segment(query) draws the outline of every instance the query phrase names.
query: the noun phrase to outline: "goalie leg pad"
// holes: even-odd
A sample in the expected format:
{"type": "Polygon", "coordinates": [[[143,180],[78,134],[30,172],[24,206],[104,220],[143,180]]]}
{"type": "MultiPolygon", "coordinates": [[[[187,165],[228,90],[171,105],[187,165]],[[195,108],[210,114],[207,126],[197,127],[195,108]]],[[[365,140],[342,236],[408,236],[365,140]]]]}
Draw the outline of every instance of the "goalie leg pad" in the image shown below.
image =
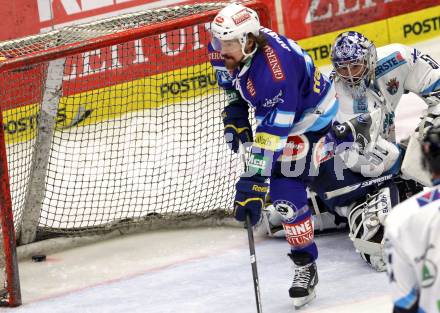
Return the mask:
{"type": "Polygon", "coordinates": [[[392,188],[386,187],[380,190],[375,194],[371,196],[364,202],[354,207],[350,212],[348,216],[350,232],[349,236],[353,243],[356,250],[367,263],[377,271],[384,271],[385,267],[383,245],[384,247],[384,229],[385,221],[392,208],[392,188]]]}

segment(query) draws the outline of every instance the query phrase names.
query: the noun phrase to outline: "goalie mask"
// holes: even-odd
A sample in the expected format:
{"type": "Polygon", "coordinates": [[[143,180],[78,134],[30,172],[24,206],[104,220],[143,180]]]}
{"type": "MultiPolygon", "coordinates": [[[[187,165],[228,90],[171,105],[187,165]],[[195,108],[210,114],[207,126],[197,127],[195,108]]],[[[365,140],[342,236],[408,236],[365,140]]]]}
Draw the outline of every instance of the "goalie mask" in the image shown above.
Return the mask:
{"type": "Polygon", "coordinates": [[[245,48],[249,32],[252,33],[256,38],[259,35],[260,25],[259,17],[255,11],[240,4],[232,3],[221,10],[214,19],[210,29],[212,37],[211,42],[213,48],[218,51],[221,51],[225,49],[235,49],[236,46],[244,54],[244,60],[253,55],[257,49],[257,45],[252,52],[248,53],[245,52],[245,48]]]}
{"type": "Polygon", "coordinates": [[[363,97],[370,80],[374,79],[374,75],[377,58],[376,49],[373,43],[360,33],[354,31],[350,31],[339,34],[332,47],[331,56],[331,60],[337,77],[341,79],[350,90],[355,98],[359,98],[363,97]]]}
{"type": "Polygon", "coordinates": [[[384,224],[385,220],[392,208],[389,188],[382,188],[377,194],[368,197],[367,201],[353,208],[348,215],[349,226],[350,232],[349,237],[353,242],[354,246],[364,260],[372,266],[376,271],[384,271],[386,266],[383,258],[384,228],[384,224]]]}

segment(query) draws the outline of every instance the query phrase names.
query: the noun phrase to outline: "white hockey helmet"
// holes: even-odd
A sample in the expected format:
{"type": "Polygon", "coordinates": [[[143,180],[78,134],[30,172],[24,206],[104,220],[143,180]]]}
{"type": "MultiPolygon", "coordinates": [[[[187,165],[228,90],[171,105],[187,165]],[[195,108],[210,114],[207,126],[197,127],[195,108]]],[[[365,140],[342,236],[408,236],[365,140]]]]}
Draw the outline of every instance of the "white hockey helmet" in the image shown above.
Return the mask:
{"type": "Polygon", "coordinates": [[[238,40],[241,46],[242,53],[247,57],[254,54],[257,48],[257,47],[249,54],[245,53],[245,47],[248,35],[250,33],[257,37],[261,26],[258,14],[253,10],[237,3],[231,3],[220,11],[216,16],[211,24],[210,30],[212,35],[211,44],[215,50],[221,50],[221,41],[238,40]]]}
{"type": "Polygon", "coordinates": [[[354,246],[364,260],[373,267],[376,271],[384,271],[386,267],[383,257],[384,231],[385,220],[392,208],[391,203],[390,189],[387,187],[381,189],[378,193],[368,197],[367,201],[360,204],[351,209],[348,215],[349,229],[349,237],[353,242],[354,246]]]}

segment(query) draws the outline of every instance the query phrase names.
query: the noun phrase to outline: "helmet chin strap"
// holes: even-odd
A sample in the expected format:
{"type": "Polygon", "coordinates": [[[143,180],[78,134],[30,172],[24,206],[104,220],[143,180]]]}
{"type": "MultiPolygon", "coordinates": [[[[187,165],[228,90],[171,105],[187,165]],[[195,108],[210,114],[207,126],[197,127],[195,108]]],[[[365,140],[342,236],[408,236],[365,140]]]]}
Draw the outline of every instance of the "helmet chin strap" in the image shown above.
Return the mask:
{"type": "Polygon", "coordinates": [[[244,56],[243,55],[242,62],[248,61],[247,60],[255,54],[258,48],[258,45],[255,41],[254,44],[255,44],[254,48],[250,53],[246,53],[245,51],[246,45],[248,38],[248,37],[246,34],[240,41],[239,39],[241,46],[241,51],[244,56]]]}
{"type": "Polygon", "coordinates": [[[252,52],[248,53],[245,52],[245,48],[246,47],[242,46],[242,52],[244,56],[243,57],[242,61],[246,61],[248,58],[253,56],[256,52],[258,48],[258,46],[259,45],[255,44],[255,47],[252,52]]]}

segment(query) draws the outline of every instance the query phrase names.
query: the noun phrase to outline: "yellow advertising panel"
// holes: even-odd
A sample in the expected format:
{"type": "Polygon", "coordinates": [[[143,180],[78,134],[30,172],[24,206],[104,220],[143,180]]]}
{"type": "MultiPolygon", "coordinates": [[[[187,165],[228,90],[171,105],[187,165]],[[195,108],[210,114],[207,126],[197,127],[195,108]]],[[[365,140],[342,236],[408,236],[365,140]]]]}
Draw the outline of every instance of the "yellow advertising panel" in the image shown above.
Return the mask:
{"type": "MultiPolygon", "coordinates": [[[[208,62],[197,65],[151,76],[107,87],[92,90],[68,96],[61,97],[56,118],[56,128],[62,129],[93,124],[117,118],[129,112],[146,109],[154,109],[170,105],[186,103],[198,96],[212,94],[219,91],[213,69],[208,62]]],[[[7,143],[15,143],[29,140],[35,137],[40,106],[35,104],[20,107],[4,111],[4,126],[7,143]]]]}
{"type": "Polygon", "coordinates": [[[388,23],[390,42],[395,42],[407,44],[430,39],[440,36],[440,6],[436,6],[434,7],[394,17],[388,19],[388,23]]]}
{"type": "Polygon", "coordinates": [[[329,65],[330,61],[331,47],[337,35],[348,30],[358,31],[374,42],[377,47],[393,43],[411,44],[420,41],[431,39],[440,36],[440,5],[430,8],[410,13],[375,22],[348,28],[305,39],[298,41],[301,47],[306,50],[314,60],[317,66],[329,65]]]}

